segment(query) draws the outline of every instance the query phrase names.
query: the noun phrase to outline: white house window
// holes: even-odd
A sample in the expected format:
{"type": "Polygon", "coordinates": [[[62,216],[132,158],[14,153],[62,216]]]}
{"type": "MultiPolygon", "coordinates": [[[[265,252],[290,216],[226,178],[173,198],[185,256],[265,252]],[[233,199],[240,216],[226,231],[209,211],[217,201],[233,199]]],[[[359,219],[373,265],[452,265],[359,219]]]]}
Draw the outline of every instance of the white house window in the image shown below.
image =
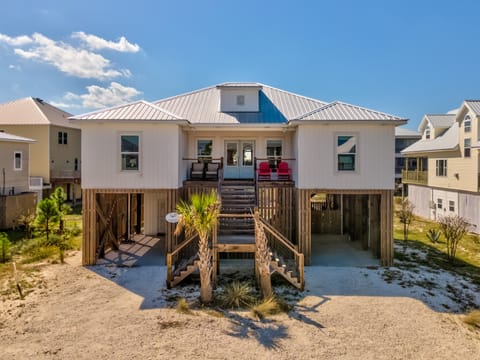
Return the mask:
{"type": "Polygon", "coordinates": [[[436,176],[447,176],[447,160],[436,160],[436,176]]]}
{"type": "Polygon", "coordinates": [[[121,145],[121,170],[129,171],[134,170],[139,171],[139,149],[140,139],[139,135],[120,135],[121,145]]]}
{"type": "Polygon", "coordinates": [[[437,201],[437,207],[438,209],[442,209],[443,207],[443,200],[440,198],[438,198],[437,201]]]}
{"type": "Polygon", "coordinates": [[[14,154],[14,170],[22,170],[22,152],[18,151],[15,151],[14,154]]]}
{"type": "Polygon", "coordinates": [[[66,132],[58,132],[58,144],[64,144],[64,145],[68,144],[68,133],[66,132]]]}
{"type": "Polygon", "coordinates": [[[236,104],[239,106],[241,106],[245,105],[245,96],[243,95],[237,95],[236,98],[236,104]]]}
{"type": "Polygon", "coordinates": [[[455,202],[450,200],[449,203],[449,210],[450,212],[454,212],[455,210],[455,202]]]}
{"type": "Polygon", "coordinates": [[[425,131],[425,137],[426,139],[430,139],[431,134],[430,134],[431,132],[430,127],[431,126],[427,125],[425,131]]]}
{"type": "Polygon", "coordinates": [[[278,164],[281,160],[282,154],[282,140],[267,140],[266,152],[268,161],[272,169],[276,169],[278,164]]]}
{"type": "Polygon", "coordinates": [[[470,157],[471,153],[471,139],[469,138],[465,138],[464,141],[464,157],[470,157]]]}
{"type": "Polygon", "coordinates": [[[212,140],[206,140],[202,139],[204,140],[197,140],[197,157],[199,161],[209,162],[212,158],[212,154],[213,142],[212,140]]]}
{"type": "Polygon", "coordinates": [[[338,135],[337,138],[336,148],[337,160],[337,171],[356,171],[356,137],[352,135],[338,135]]]}
{"type": "Polygon", "coordinates": [[[464,132],[470,132],[471,130],[471,119],[469,115],[466,115],[464,119],[464,132]]]}

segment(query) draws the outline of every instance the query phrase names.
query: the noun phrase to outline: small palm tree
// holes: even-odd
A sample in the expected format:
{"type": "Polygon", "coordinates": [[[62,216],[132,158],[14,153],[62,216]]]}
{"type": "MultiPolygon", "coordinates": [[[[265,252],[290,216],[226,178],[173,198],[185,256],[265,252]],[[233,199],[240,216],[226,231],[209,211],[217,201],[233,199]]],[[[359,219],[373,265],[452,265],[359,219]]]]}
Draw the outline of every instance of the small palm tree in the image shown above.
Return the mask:
{"type": "Polygon", "coordinates": [[[192,195],[189,203],[182,201],[177,205],[176,210],[181,216],[175,232],[179,234],[184,227],[188,236],[194,233],[199,235],[199,248],[198,252],[199,258],[200,283],[201,285],[200,296],[202,303],[208,303],[212,301],[213,295],[211,281],[211,277],[213,269],[211,260],[212,256],[212,252],[209,245],[209,237],[213,229],[217,222],[219,211],[219,204],[216,193],[212,191],[213,192],[196,194],[192,195]]]}

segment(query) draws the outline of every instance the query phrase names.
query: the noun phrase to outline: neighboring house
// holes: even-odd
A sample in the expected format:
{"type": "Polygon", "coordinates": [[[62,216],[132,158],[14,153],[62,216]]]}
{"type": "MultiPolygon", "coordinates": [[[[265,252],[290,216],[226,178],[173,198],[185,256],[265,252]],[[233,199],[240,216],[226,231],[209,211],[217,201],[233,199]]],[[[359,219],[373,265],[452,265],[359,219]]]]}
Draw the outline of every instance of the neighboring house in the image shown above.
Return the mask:
{"type": "Polygon", "coordinates": [[[4,132],[0,132],[0,177],[1,181],[0,186],[0,229],[7,229],[16,226],[18,218],[21,214],[35,213],[36,204],[37,198],[35,193],[29,192],[29,167],[30,163],[29,154],[29,146],[36,141],[4,132]]]}
{"type": "MultiPolygon", "coordinates": [[[[406,189],[402,189],[402,170],[405,169],[405,156],[400,152],[417,141],[421,138],[421,134],[419,132],[402,127],[397,127],[395,130],[395,182],[397,190],[404,191],[404,194],[406,189]]],[[[410,163],[410,167],[414,166],[414,163],[410,163]]],[[[410,159],[411,162],[415,160],[410,159]]]]}
{"type": "Polygon", "coordinates": [[[472,224],[471,228],[472,232],[480,233],[480,207],[479,178],[480,168],[478,150],[480,148],[479,135],[480,100],[465,100],[455,114],[433,115],[425,115],[419,127],[419,131],[423,138],[401,152],[408,158],[415,160],[415,167],[403,170],[403,182],[409,185],[409,199],[415,206],[415,214],[431,219],[437,219],[442,216],[456,214],[465,218],[472,224]]]}
{"type": "Polygon", "coordinates": [[[30,97],[0,104],[0,131],[11,133],[33,139],[37,142],[31,145],[31,163],[30,167],[31,189],[37,191],[41,199],[44,191],[46,196],[54,187],[62,186],[66,192],[69,200],[81,199],[80,173],[81,157],[81,132],[79,128],[68,121],[69,114],[37,98],[30,97]]]}
{"type": "MultiPolygon", "coordinates": [[[[232,212],[238,204],[227,204],[225,187],[235,192],[235,180],[243,179],[242,185],[250,189],[242,194],[245,198],[251,193],[262,217],[293,243],[304,256],[306,265],[311,263],[314,234],[347,234],[379,258],[384,265],[392,264],[393,255],[393,211],[395,126],[407,123],[405,119],[338,101],[328,103],[257,83],[226,83],[153,102],[141,101],[72,117],[73,122],[82,128],[82,175],[84,227],[83,264],[94,264],[106,238],[129,238],[132,233],[156,234],[167,233],[167,252],[176,252],[177,244],[172,232],[173,226],[166,223],[164,215],[175,210],[176,202],[194,192],[210,189],[220,191],[223,210],[232,212]],[[219,164],[221,170],[211,179],[202,179],[202,162],[219,164]],[[262,162],[268,162],[264,179],[259,182],[255,171],[262,162]],[[283,178],[278,162],[287,162],[289,170],[283,178]]],[[[240,251],[241,245],[231,246],[231,251],[240,251]]],[[[229,250],[227,243],[216,249],[229,250]]]]}

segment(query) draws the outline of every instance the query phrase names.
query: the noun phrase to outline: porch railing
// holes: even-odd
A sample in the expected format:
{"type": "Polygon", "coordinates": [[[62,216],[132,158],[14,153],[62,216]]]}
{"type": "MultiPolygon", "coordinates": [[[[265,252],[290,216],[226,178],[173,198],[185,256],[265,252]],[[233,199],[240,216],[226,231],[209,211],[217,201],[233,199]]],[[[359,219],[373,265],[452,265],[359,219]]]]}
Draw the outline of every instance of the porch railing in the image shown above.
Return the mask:
{"type": "Polygon", "coordinates": [[[428,171],[416,170],[402,170],[402,181],[403,183],[424,184],[428,184],[428,171]]]}
{"type": "Polygon", "coordinates": [[[187,172],[186,179],[191,180],[192,180],[190,171],[191,171],[192,162],[193,163],[198,163],[202,162],[207,163],[207,162],[212,163],[218,163],[219,165],[218,176],[218,181],[222,181],[223,179],[224,158],[222,157],[217,158],[207,157],[199,157],[195,158],[182,158],[183,161],[186,162],[187,166],[187,172]]]}
{"type": "Polygon", "coordinates": [[[66,179],[68,178],[73,179],[77,179],[81,178],[81,171],[79,170],[52,170],[50,174],[50,178],[53,179],[66,179]]]}

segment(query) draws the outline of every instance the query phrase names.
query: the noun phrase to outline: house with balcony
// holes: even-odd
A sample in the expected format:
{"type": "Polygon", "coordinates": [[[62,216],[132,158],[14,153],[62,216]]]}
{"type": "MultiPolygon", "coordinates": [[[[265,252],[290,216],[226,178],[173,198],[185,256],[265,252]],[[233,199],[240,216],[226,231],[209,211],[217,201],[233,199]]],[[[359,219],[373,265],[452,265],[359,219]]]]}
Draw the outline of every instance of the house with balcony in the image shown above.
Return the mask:
{"type": "MultiPolygon", "coordinates": [[[[395,178],[396,190],[404,194],[408,193],[407,192],[406,185],[403,189],[404,184],[402,184],[402,172],[406,167],[405,160],[405,155],[401,153],[401,151],[414,143],[420,139],[421,139],[421,135],[419,132],[403,127],[397,127],[395,130],[395,178]]],[[[416,163],[414,159],[409,159],[410,163],[409,168],[414,168],[416,163]]]]}
{"type": "Polygon", "coordinates": [[[425,115],[421,122],[418,131],[423,135],[420,140],[402,151],[408,161],[402,175],[402,181],[409,186],[409,199],[415,206],[414,212],[418,215],[431,219],[437,219],[442,216],[457,214],[465,218],[471,223],[471,231],[480,233],[480,205],[479,178],[480,168],[478,150],[480,148],[479,135],[480,100],[465,100],[455,113],[436,115],[425,115]]]}
{"type": "Polygon", "coordinates": [[[214,263],[229,253],[253,254],[255,250],[253,213],[257,212],[264,226],[273,255],[272,268],[300,287],[304,264],[312,264],[322,235],[334,234],[358,244],[385,265],[391,264],[393,257],[393,238],[392,234],[394,177],[395,127],[407,123],[403,118],[339,101],[327,102],[307,97],[259,83],[225,83],[152,102],[140,101],[71,117],[71,121],[82,129],[82,180],[84,215],[83,264],[94,264],[110,248],[117,248],[120,242],[133,239],[140,234],[149,236],[166,235],[168,282],[173,287],[195,268],[195,241],[173,236],[174,225],[166,221],[180,199],[188,199],[191,194],[211,190],[218,192],[221,202],[221,216],[212,240],[214,263]]]}
{"type": "Polygon", "coordinates": [[[81,173],[80,169],[81,159],[81,133],[78,127],[68,121],[69,113],[57,108],[38,98],[29,97],[0,104],[0,130],[9,133],[37,140],[31,145],[30,160],[30,190],[38,193],[39,199],[49,194],[52,189],[58,186],[62,186],[67,194],[68,199],[73,201],[81,198],[81,173]]]}
{"type": "Polygon", "coordinates": [[[36,209],[37,197],[35,193],[29,191],[29,178],[30,156],[29,148],[35,141],[31,139],[3,132],[0,132],[0,217],[0,229],[8,229],[14,227],[18,224],[18,217],[29,213],[34,214],[36,209]]]}

